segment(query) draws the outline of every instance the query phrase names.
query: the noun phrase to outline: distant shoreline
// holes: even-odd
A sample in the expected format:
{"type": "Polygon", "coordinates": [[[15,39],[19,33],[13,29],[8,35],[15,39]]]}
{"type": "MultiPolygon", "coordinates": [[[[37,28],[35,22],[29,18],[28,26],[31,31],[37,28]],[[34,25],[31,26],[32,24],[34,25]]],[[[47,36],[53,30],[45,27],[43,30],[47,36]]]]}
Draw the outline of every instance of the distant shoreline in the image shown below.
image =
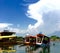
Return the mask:
{"type": "Polygon", "coordinates": [[[50,41],[60,41],[60,39],[54,39],[56,40],[50,39],[50,41]]]}

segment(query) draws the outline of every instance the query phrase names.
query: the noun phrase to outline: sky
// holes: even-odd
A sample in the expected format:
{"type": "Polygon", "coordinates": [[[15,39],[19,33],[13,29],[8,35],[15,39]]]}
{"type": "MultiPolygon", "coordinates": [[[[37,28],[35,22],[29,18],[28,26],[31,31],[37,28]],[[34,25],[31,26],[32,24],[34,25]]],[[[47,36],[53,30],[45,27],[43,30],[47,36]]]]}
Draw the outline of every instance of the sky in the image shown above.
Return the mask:
{"type": "Polygon", "coordinates": [[[7,30],[16,32],[16,34],[20,34],[16,36],[25,36],[27,34],[35,35],[39,33],[42,33],[47,35],[56,31],[60,31],[60,5],[59,0],[0,0],[0,31],[7,30]]]}

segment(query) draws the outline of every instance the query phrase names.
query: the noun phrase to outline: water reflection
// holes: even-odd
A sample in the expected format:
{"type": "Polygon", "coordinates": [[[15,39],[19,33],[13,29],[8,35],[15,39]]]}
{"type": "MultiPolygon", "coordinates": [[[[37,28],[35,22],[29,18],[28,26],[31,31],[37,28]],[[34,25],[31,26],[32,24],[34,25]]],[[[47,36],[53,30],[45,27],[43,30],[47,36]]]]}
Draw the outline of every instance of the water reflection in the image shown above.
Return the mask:
{"type": "Polygon", "coordinates": [[[8,46],[0,46],[0,53],[50,53],[50,47],[40,47],[35,45],[29,46],[30,45],[25,46],[13,45],[15,46],[11,45],[10,45],[8,46]]]}
{"type": "Polygon", "coordinates": [[[16,51],[14,48],[14,46],[8,46],[4,45],[6,46],[0,46],[0,53],[15,53],[16,51]]]}
{"type": "Polygon", "coordinates": [[[25,49],[26,53],[50,53],[50,47],[43,47],[35,46],[31,46],[27,45],[25,49]]]}

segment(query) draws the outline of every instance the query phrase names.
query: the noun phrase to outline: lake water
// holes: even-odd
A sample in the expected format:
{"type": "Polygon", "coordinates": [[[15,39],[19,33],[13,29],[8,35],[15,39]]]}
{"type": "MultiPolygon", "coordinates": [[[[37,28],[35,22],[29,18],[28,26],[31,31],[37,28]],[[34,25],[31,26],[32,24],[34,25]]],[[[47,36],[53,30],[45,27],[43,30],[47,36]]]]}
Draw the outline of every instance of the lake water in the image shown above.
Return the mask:
{"type": "Polygon", "coordinates": [[[6,46],[0,46],[0,53],[60,53],[60,42],[59,41],[57,42],[52,42],[50,43],[50,47],[42,47],[30,46],[26,45],[28,46],[25,46],[16,45],[12,46],[14,45],[6,46]]]}

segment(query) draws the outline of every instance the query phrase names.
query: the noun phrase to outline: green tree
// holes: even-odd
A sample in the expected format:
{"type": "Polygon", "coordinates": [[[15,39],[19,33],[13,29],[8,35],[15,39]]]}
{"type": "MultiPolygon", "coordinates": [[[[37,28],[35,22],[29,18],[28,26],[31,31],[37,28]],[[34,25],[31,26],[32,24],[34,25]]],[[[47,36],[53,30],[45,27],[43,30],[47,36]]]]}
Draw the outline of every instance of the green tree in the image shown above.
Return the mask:
{"type": "Polygon", "coordinates": [[[57,36],[56,35],[52,35],[50,38],[53,39],[54,42],[57,38],[57,36]]]}

